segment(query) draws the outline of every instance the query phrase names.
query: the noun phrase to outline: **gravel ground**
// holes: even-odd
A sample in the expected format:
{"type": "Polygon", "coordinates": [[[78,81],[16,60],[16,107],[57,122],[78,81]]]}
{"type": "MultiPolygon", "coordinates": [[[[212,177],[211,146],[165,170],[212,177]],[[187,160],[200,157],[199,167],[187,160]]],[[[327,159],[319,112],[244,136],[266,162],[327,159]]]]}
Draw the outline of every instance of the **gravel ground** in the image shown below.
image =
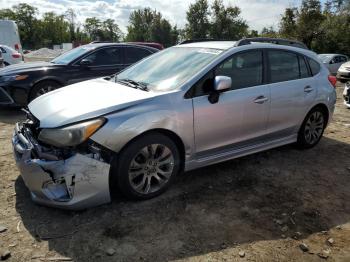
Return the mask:
{"type": "Polygon", "coordinates": [[[350,112],[342,104],[341,96],[342,86],[337,88],[339,98],[334,117],[319,145],[311,150],[301,151],[292,146],[286,146],[186,173],[180,176],[170,190],[158,198],[141,202],[132,202],[116,196],[112,203],[80,212],[69,212],[35,205],[31,200],[13,160],[10,139],[14,123],[24,116],[16,109],[0,109],[0,250],[6,261],[166,261],[173,260],[196,261],[324,261],[350,261],[350,112]]]}

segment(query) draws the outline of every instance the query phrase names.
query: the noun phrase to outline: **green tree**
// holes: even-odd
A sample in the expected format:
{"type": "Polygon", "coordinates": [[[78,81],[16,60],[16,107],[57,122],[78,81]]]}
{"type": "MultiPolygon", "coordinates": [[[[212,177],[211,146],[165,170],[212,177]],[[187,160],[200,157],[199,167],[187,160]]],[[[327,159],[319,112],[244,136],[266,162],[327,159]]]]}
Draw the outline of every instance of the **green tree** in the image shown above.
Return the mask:
{"type": "Polygon", "coordinates": [[[40,21],[36,18],[38,13],[38,9],[30,5],[23,3],[14,6],[12,8],[14,15],[15,16],[11,18],[16,21],[18,26],[22,42],[24,46],[30,48],[35,48],[41,45],[40,37],[40,21]]]}
{"type": "Polygon", "coordinates": [[[15,12],[14,12],[10,9],[6,8],[8,9],[0,9],[0,19],[9,20],[16,20],[17,18],[15,12]]]}
{"type": "Polygon", "coordinates": [[[322,24],[325,19],[325,17],[322,11],[321,4],[319,0],[303,0],[298,14],[297,21],[297,35],[300,40],[305,43],[308,47],[312,47],[312,42],[321,35],[322,24]]]}
{"type": "Polygon", "coordinates": [[[129,21],[129,26],[127,27],[128,33],[127,31],[126,41],[156,42],[163,44],[166,47],[173,45],[177,42],[178,36],[179,34],[176,27],[172,27],[169,21],[162,17],[161,13],[154,10],[152,11],[149,7],[141,10],[136,10],[130,14],[129,21]]]}
{"type": "Polygon", "coordinates": [[[271,26],[269,27],[263,27],[263,28],[260,34],[261,37],[269,37],[274,38],[279,37],[278,32],[271,26]]]}
{"type": "Polygon", "coordinates": [[[91,40],[101,40],[102,23],[98,18],[94,17],[90,18],[86,18],[84,26],[84,28],[86,32],[89,36],[91,40]]]}
{"type": "Polygon", "coordinates": [[[101,40],[108,41],[119,42],[122,36],[122,33],[118,26],[113,19],[108,19],[102,22],[103,39],[101,40]]]}
{"type": "Polygon", "coordinates": [[[60,44],[66,42],[70,42],[71,38],[69,24],[65,19],[66,18],[62,15],[58,15],[53,12],[47,12],[46,14],[45,12],[41,21],[42,35],[42,41],[45,46],[49,46],[49,47],[55,44],[60,44]]]}
{"type": "Polygon", "coordinates": [[[209,6],[207,0],[197,0],[194,4],[190,4],[189,9],[186,13],[187,23],[185,27],[186,37],[186,38],[190,39],[194,39],[207,38],[209,35],[210,28],[209,17],[210,13],[209,10],[209,6]]]}
{"type": "Polygon", "coordinates": [[[136,10],[131,13],[129,17],[129,25],[127,28],[127,33],[126,40],[129,41],[139,41],[143,42],[150,41],[149,30],[153,21],[154,13],[150,8],[146,8],[144,9],[136,10]]]}
{"type": "Polygon", "coordinates": [[[222,39],[233,40],[240,39],[243,37],[248,35],[248,26],[244,20],[240,16],[241,10],[237,7],[229,6],[225,7],[222,0],[215,0],[211,8],[212,12],[212,21],[210,25],[210,37],[216,39],[222,39]]]}
{"type": "Polygon", "coordinates": [[[76,33],[77,28],[76,27],[76,14],[72,8],[69,8],[65,13],[65,18],[68,22],[69,26],[70,37],[71,41],[73,41],[77,40],[76,33]]]}
{"type": "Polygon", "coordinates": [[[279,32],[281,36],[286,38],[290,38],[292,39],[297,37],[297,16],[298,12],[297,8],[286,8],[284,13],[282,16],[280,23],[280,27],[279,32]]]}

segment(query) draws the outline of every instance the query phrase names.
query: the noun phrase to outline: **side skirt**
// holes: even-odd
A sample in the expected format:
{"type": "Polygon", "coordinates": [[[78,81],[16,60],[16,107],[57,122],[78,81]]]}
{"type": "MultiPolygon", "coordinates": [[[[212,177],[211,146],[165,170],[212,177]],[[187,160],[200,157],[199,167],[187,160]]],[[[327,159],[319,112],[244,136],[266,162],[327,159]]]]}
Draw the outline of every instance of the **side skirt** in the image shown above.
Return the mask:
{"type": "Polygon", "coordinates": [[[185,171],[187,171],[214,164],[225,161],[248,155],[281,146],[293,143],[297,141],[297,134],[294,135],[262,143],[241,148],[228,150],[219,154],[214,155],[196,159],[196,160],[189,161],[185,163],[185,171]]]}

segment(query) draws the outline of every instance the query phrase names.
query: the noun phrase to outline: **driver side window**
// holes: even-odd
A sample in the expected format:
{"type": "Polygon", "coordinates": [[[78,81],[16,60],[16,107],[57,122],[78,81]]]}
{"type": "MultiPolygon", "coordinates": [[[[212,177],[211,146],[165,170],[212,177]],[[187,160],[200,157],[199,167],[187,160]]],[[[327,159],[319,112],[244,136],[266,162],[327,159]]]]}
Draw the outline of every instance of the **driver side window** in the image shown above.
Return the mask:
{"type": "Polygon", "coordinates": [[[195,84],[193,96],[198,96],[205,95],[209,94],[212,89],[213,91],[213,85],[215,76],[224,76],[231,77],[232,81],[232,85],[231,90],[241,89],[254,86],[261,85],[263,80],[263,58],[262,51],[256,50],[235,54],[231,57],[220,64],[212,71],[207,74],[200,80],[195,84]]]}
{"type": "Polygon", "coordinates": [[[250,51],[236,54],[217,67],[215,74],[217,77],[218,75],[231,77],[232,81],[232,90],[256,86],[262,84],[263,70],[263,60],[261,51],[255,50],[257,51],[250,51]]]}

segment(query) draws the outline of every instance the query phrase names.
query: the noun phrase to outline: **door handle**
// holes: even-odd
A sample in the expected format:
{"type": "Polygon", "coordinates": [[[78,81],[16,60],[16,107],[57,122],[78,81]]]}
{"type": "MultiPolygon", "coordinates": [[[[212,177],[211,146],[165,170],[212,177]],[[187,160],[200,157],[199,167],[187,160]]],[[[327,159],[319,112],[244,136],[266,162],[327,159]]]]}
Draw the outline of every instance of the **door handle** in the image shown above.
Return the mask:
{"type": "Polygon", "coordinates": [[[313,91],[314,90],[311,86],[307,86],[304,88],[304,92],[307,93],[309,93],[313,91]]]}
{"type": "Polygon", "coordinates": [[[268,98],[264,96],[261,96],[257,97],[254,101],[254,103],[261,104],[262,104],[267,101],[268,101],[268,98]]]}

